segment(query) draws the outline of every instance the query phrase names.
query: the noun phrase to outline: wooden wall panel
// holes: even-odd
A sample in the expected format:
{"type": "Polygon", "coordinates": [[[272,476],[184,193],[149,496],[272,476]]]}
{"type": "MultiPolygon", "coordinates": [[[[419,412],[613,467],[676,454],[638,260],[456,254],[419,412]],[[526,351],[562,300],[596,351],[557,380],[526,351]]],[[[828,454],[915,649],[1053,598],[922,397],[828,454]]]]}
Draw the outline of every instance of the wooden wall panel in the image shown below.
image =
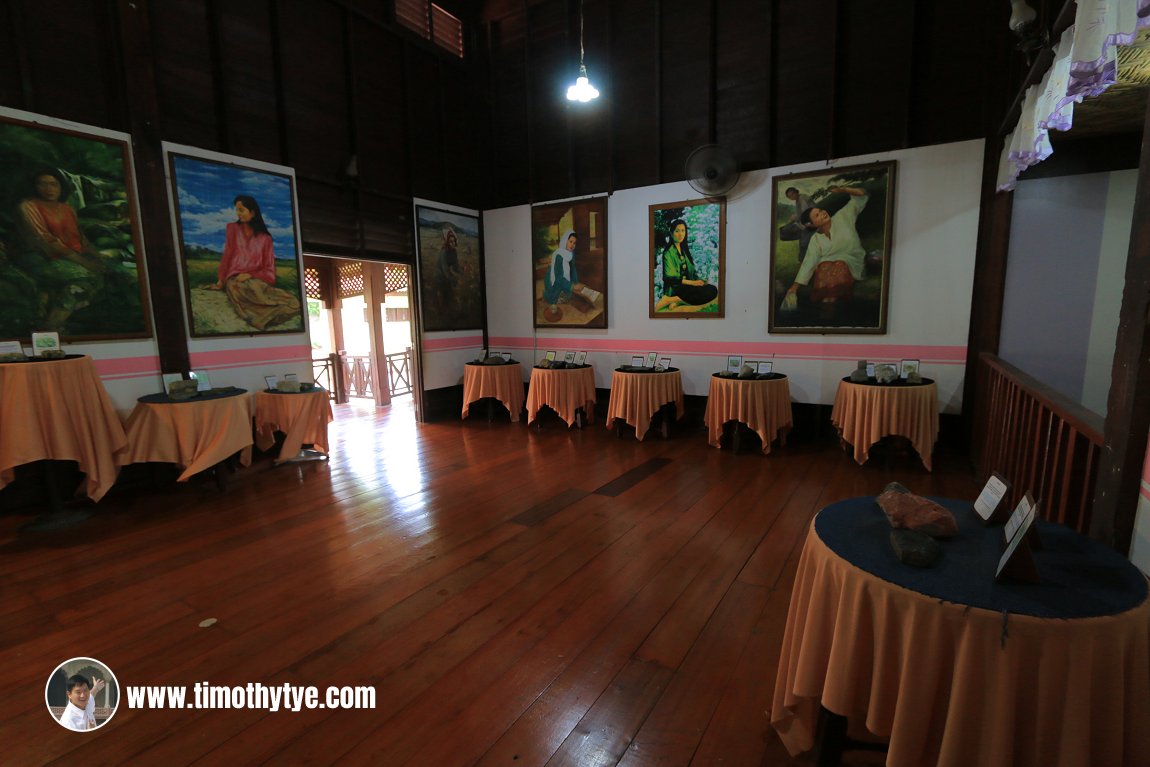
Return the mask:
{"type": "Polygon", "coordinates": [[[628,188],[653,184],[659,181],[660,133],[661,120],[658,93],[659,0],[631,0],[611,3],[612,23],[611,71],[614,93],[609,94],[615,115],[611,125],[614,135],[615,188],[628,188]]]}
{"type": "Polygon", "coordinates": [[[216,25],[220,55],[221,82],[219,87],[223,111],[223,149],[228,153],[274,163],[280,163],[284,151],[281,145],[280,121],[282,109],[277,92],[277,64],[273,37],[269,32],[274,26],[268,0],[250,0],[244,3],[220,3],[216,25]]]}
{"type": "Polygon", "coordinates": [[[773,90],[775,94],[772,164],[781,165],[831,157],[833,107],[835,90],[835,53],[836,23],[835,0],[810,0],[800,3],[783,1],[777,4],[777,15],[773,90]]]}
{"type": "Polygon", "coordinates": [[[443,176],[444,166],[441,153],[443,132],[441,125],[446,112],[442,101],[444,97],[438,64],[435,56],[406,44],[404,49],[405,57],[404,66],[406,85],[406,108],[411,127],[409,147],[411,160],[411,191],[414,196],[437,200],[444,200],[445,181],[443,176]]]}
{"type": "Polygon", "coordinates": [[[212,53],[213,47],[205,3],[189,0],[172,0],[172,2],[152,3],[149,7],[152,48],[156,57],[155,68],[160,127],[164,140],[209,149],[219,149],[220,129],[212,53]]]}
{"type": "Polygon", "coordinates": [[[336,186],[304,178],[297,177],[297,192],[300,208],[300,223],[304,250],[308,253],[344,255],[353,254],[361,245],[357,194],[350,185],[336,186]]]}
{"type": "Polygon", "coordinates": [[[25,58],[25,51],[17,42],[22,36],[22,15],[16,2],[0,3],[0,103],[12,108],[27,109],[24,93],[25,89],[24,80],[28,73],[28,68],[25,58]]]}
{"type": "Polygon", "coordinates": [[[28,66],[30,89],[25,109],[61,118],[121,130],[127,127],[122,96],[115,88],[121,79],[117,47],[110,42],[116,40],[115,25],[110,17],[111,7],[103,0],[80,0],[69,4],[66,13],[56,4],[29,0],[14,0],[21,23],[20,40],[28,66]]]}
{"type": "Polygon", "coordinates": [[[852,0],[840,4],[834,147],[836,156],[847,156],[905,147],[908,142],[908,125],[913,94],[911,90],[913,61],[915,0],[852,0]]]}
{"type": "Polygon", "coordinates": [[[964,140],[996,131],[1025,73],[1023,55],[1013,50],[1015,41],[1008,29],[1009,8],[995,3],[992,11],[977,4],[920,3],[916,9],[916,25],[919,44],[915,52],[915,99],[913,107],[911,145],[964,140]]]}
{"type": "Polygon", "coordinates": [[[513,16],[491,22],[488,27],[491,50],[492,131],[494,139],[491,146],[491,174],[485,197],[488,202],[487,207],[496,207],[529,201],[531,195],[529,171],[532,151],[527,118],[527,62],[526,58],[527,32],[524,16],[513,16]]]}
{"type": "Polygon", "coordinates": [[[720,54],[717,58],[715,118],[716,128],[716,142],[730,150],[743,166],[768,167],[770,163],[768,140],[770,127],[772,28],[771,4],[762,0],[724,0],[716,4],[716,47],[720,54]]]}
{"type": "Polygon", "coordinates": [[[353,34],[353,70],[355,94],[355,126],[358,174],[361,189],[400,195],[405,194],[410,187],[409,163],[406,145],[409,128],[403,74],[402,46],[395,35],[372,25],[356,24],[353,34]]]}
{"type": "Polygon", "coordinates": [[[287,142],[285,157],[300,175],[321,179],[339,179],[352,155],[350,128],[349,75],[346,57],[344,11],[334,6],[309,0],[278,0],[276,4],[279,27],[282,84],[287,142]]]}
{"type": "Polygon", "coordinates": [[[486,121],[471,119],[475,115],[485,114],[486,102],[471,90],[468,80],[468,74],[463,68],[445,61],[440,65],[441,89],[447,99],[442,110],[442,146],[440,157],[444,182],[444,198],[464,207],[481,208],[481,192],[489,134],[486,121]]]}
{"type": "Polygon", "coordinates": [[[362,214],[363,238],[363,247],[366,252],[386,255],[391,260],[409,263],[414,263],[414,239],[413,208],[410,201],[379,197],[372,195],[363,195],[360,202],[362,214]]]}
{"type": "Polygon", "coordinates": [[[578,73],[578,17],[569,18],[566,0],[553,0],[532,6],[527,11],[529,68],[528,81],[532,142],[537,149],[533,154],[531,169],[532,201],[543,201],[567,197],[573,195],[572,180],[571,146],[568,127],[569,109],[580,107],[567,101],[566,90],[578,73]]]}
{"type": "Polygon", "coordinates": [[[683,165],[688,155],[698,146],[713,142],[711,117],[712,113],[714,73],[712,64],[714,36],[712,2],[685,3],[663,3],[660,15],[660,79],[659,90],[661,122],[660,177],[664,182],[684,178],[683,165]]]}
{"type": "Polygon", "coordinates": [[[612,159],[614,155],[611,131],[611,119],[619,105],[609,97],[614,89],[611,70],[609,65],[612,42],[610,22],[611,0],[589,0],[584,3],[584,36],[585,58],[591,83],[601,91],[600,99],[584,104],[567,102],[567,110],[574,194],[582,195],[613,191],[612,159]]]}

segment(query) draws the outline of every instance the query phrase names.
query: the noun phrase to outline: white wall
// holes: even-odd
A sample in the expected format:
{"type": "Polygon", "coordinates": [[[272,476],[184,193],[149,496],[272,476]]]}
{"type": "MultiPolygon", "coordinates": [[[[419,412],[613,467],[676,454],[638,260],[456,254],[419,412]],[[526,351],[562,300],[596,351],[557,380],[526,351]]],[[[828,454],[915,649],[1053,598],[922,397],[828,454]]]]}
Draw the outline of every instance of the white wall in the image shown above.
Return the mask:
{"type": "Polygon", "coordinates": [[[983,141],[973,141],[842,159],[833,162],[838,166],[897,159],[888,323],[886,335],[771,335],[767,333],[770,251],[771,177],[828,167],[824,162],[746,173],[727,198],[725,318],[652,319],[648,318],[648,205],[700,198],[685,182],[617,191],[608,202],[608,329],[533,330],[530,208],[527,204],[483,213],[490,348],[511,351],[527,364],[548,350],[587,349],[599,388],[609,388],[612,369],[636,354],[654,350],[682,369],[685,393],[706,396],[711,373],[722,368],[727,354],[740,354],[749,359],[775,359],[775,370],[788,374],[794,401],[831,404],[839,380],[854,368],[856,359],[884,360],[921,359],[923,375],[937,380],[943,412],[960,413],[976,244],[983,141]]]}
{"type": "Polygon", "coordinates": [[[1084,406],[1105,417],[1120,313],[1137,181],[1137,170],[1127,170],[1109,174],[1097,276],[1093,301],[1081,402],[1084,406]]]}

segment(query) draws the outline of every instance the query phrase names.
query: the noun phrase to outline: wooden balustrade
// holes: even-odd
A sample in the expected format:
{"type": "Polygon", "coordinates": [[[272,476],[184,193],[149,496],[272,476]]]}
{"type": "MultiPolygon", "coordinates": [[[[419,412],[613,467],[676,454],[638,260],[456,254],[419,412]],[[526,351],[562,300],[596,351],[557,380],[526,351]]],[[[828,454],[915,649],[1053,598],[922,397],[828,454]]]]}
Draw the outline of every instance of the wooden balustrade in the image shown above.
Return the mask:
{"type": "Polygon", "coordinates": [[[971,451],[977,475],[981,482],[996,471],[1012,486],[1009,501],[1011,508],[1027,491],[1040,503],[1039,516],[1068,526],[1084,534],[1088,532],[1103,435],[1103,418],[990,353],[980,355],[977,386],[976,413],[971,451]]]}

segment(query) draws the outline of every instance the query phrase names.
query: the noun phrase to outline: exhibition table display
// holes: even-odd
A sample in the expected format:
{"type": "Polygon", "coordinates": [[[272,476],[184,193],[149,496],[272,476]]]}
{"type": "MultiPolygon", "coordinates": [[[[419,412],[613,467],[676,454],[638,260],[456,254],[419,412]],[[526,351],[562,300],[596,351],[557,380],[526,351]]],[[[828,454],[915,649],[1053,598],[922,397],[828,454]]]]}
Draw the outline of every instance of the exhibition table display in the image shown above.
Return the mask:
{"type": "Polygon", "coordinates": [[[793,425],[788,378],[784,375],[776,374],[771,378],[757,378],[743,379],[722,377],[716,374],[711,376],[705,415],[709,444],[719,448],[725,423],[735,421],[745,425],[760,436],[763,454],[768,454],[776,436],[784,446],[786,435],[793,425]]]}
{"type": "Polygon", "coordinates": [[[15,467],[41,460],[75,461],[85,475],[84,492],[92,501],[99,501],[114,483],[128,445],[122,424],[89,357],[84,355],[70,355],[63,358],[0,363],[0,489],[13,480],[15,467]]]}
{"type": "Polygon", "coordinates": [[[550,407],[570,426],[577,422],[580,410],[589,421],[594,412],[596,397],[593,366],[585,366],[553,369],[536,367],[532,369],[527,401],[527,416],[529,424],[535,421],[539,411],[545,406],[550,407]]]}
{"type": "Polygon", "coordinates": [[[309,445],[325,458],[328,453],[328,424],[334,419],[328,392],[320,387],[310,390],[297,392],[274,390],[259,391],[255,396],[255,409],[256,444],[263,452],[268,450],[275,444],[275,432],[279,431],[285,435],[276,464],[300,459],[321,457],[304,450],[303,445],[309,445]]]}
{"type": "Polygon", "coordinates": [[[684,414],[684,397],[680,370],[673,368],[665,371],[633,372],[618,370],[613,371],[610,397],[606,419],[606,428],[613,428],[616,419],[621,419],[634,428],[636,439],[642,442],[654,414],[667,404],[675,404],[675,417],[681,419],[684,414]]]}
{"type": "Polygon", "coordinates": [[[177,481],[184,481],[196,474],[211,468],[239,452],[241,465],[248,466],[251,460],[252,436],[252,400],[245,389],[230,389],[216,393],[204,393],[187,400],[173,400],[163,393],[140,397],[126,424],[128,449],[124,463],[157,462],[177,464],[182,470],[177,481]]]}
{"type": "Polygon", "coordinates": [[[462,418],[467,418],[471,404],[485,398],[493,398],[502,403],[508,410],[512,422],[518,422],[524,405],[524,390],[521,365],[517,362],[503,364],[467,363],[464,368],[462,418]]]}
{"type": "Polygon", "coordinates": [[[913,567],[899,561],[890,544],[891,525],[871,496],[840,501],[821,510],[810,527],[797,569],[781,650],[769,720],[788,750],[796,755],[815,746],[820,707],[847,718],[847,733],[888,739],[887,766],[930,765],[945,767],[986,767],[1150,764],[1150,610],[1146,578],[1127,559],[1059,524],[1036,522],[1041,547],[1033,552],[1039,582],[994,579],[1003,549],[1003,527],[985,527],[968,502],[934,498],[955,516],[958,533],[939,542],[943,554],[931,568],[913,567]]]}
{"type": "Polygon", "coordinates": [[[892,384],[854,383],[845,377],[839,384],[834,403],[831,418],[843,442],[852,445],[854,458],[860,466],[867,461],[869,448],[887,436],[901,436],[907,438],[918,454],[926,470],[931,471],[933,446],[937,438],[939,422],[937,387],[933,380],[924,379],[918,384],[901,382],[892,384]]]}

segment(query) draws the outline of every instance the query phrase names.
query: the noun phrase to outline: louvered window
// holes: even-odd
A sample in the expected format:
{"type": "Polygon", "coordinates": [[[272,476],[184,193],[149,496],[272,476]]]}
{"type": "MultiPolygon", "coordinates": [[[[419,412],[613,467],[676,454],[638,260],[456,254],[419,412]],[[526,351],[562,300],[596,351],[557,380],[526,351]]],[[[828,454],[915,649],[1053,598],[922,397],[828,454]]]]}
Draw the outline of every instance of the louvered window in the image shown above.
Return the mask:
{"type": "Polygon", "coordinates": [[[395,16],[397,21],[417,34],[456,56],[462,59],[464,54],[462,21],[437,5],[423,0],[395,0],[395,16]]]}

